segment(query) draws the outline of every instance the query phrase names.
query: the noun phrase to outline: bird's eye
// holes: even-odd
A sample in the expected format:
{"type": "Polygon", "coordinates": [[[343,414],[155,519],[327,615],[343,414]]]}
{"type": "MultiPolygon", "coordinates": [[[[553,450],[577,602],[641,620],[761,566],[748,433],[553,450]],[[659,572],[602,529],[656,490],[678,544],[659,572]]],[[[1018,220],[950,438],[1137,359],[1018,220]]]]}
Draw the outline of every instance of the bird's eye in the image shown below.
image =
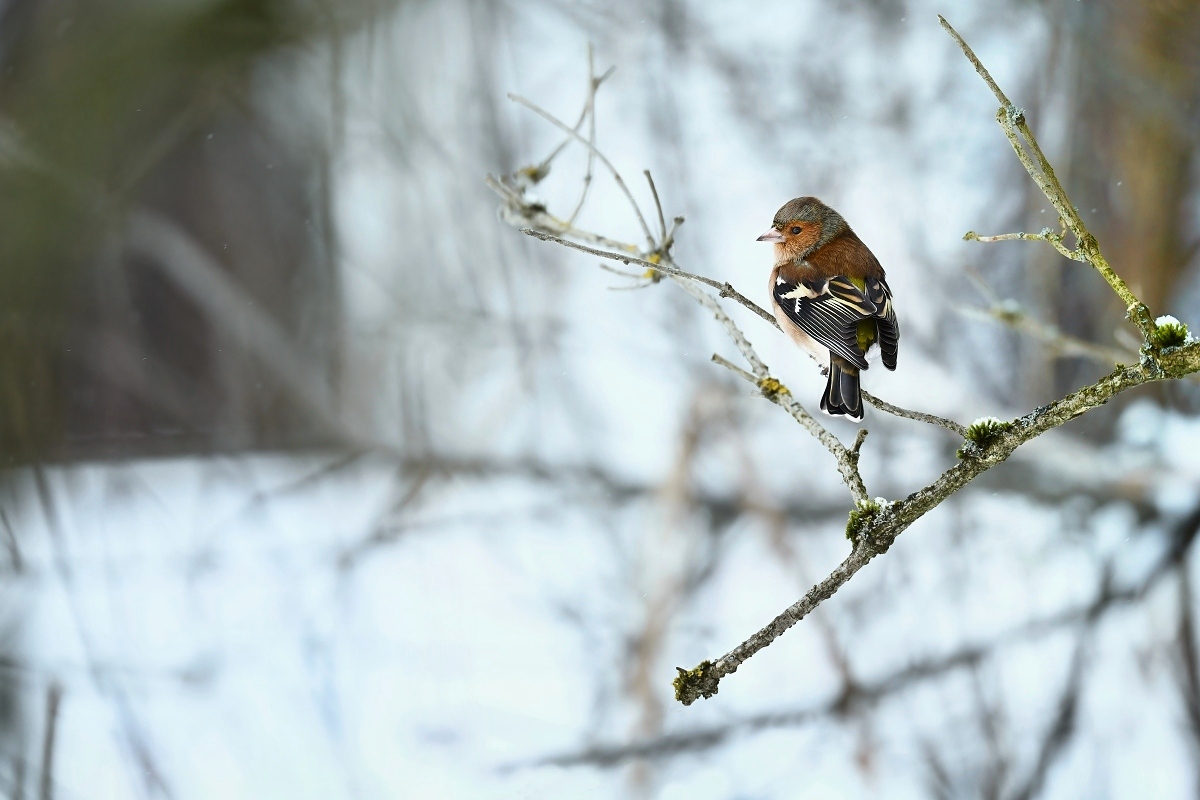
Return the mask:
{"type": "Polygon", "coordinates": [[[802,228],[799,226],[793,226],[790,231],[792,235],[796,235],[802,232],[802,228]]]}

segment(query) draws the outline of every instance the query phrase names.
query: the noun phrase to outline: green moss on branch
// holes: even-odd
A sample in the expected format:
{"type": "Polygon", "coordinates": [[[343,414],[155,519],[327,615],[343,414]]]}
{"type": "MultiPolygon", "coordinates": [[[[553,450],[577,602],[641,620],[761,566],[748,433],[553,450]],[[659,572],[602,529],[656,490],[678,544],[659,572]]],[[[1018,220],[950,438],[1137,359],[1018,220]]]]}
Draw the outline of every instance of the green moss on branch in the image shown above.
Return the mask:
{"type": "Polygon", "coordinates": [[[860,532],[869,521],[881,511],[881,505],[874,501],[859,502],[854,509],[849,512],[845,533],[846,538],[854,544],[857,544],[860,532]]]}
{"type": "Polygon", "coordinates": [[[718,693],[718,685],[720,677],[711,661],[705,660],[691,670],[676,667],[678,674],[673,681],[676,699],[686,705],[690,704],[701,697],[707,699],[718,693]]]}

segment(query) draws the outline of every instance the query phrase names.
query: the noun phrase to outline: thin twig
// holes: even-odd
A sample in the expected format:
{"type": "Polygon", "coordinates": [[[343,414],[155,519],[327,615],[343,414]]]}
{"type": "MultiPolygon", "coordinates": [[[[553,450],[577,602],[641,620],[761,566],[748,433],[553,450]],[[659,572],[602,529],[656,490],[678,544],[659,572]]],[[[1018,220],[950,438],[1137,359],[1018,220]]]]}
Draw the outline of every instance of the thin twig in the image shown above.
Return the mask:
{"type": "Polygon", "coordinates": [[[962,239],[969,241],[976,241],[984,243],[1017,240],[1046,242],[1052,245],[1061,255],[1072,260],[1088,264],[1088,257],[1080,251],[1069,248],[1062,244],[1063,235],[1055,233],[1047,228],[1036,234],[1020,232],[987,236],[980,235],[973,231],[968,231],[962,239]]]}
{"type": "Polygon", "coordinates": [[[673,218],[672,224],[664,237],[663,241],[660,248],[663,252],[669,252],[674,243],[676,233],[678,229],[685,221],[685,217],[681,215],[673,218]]]}
{"type": "MultiPolygon", "coordinates": [[[[838,465],[839,473],[850,491],[856,506],[861,508],[871,502],[858,467],[858,455],[847,450],[840,440],[794,400],[789,389],[783,384],[771,376],[768,369],[738,326],[724,311],[717,300],[703,290],[679,276],[671,276],[681,288],[711,312],[721,324],[753,369],[753,381],[764,397],[782,408],[823,445],[834,457],[838,465]]],[[[729,362],[715,356],[716,363],[724,365],[729,362]]],[[[737,374],[746,377],[746,372],[737,369],[737,374]]]]}
{"type": "Polygon", "coordinates": [[[958,44],[967,58],[980,76],[986,83],[1001,104],[1007,108],[1013,105],[975,54],[973,50],[962,38],[943,16],[939,14],[938,18],[941,25],[958,44]]]}
{"type": "Polygon", "coordinates": [[[649,169],[645,169],[643,172],[651,191],[655,205],[662,238],[662,242],[666,242],[667,230],[664,214],[656,186],[649,169]]]}
{"type": "Polygon", "coordinates": [[[56,679],[47,687],[45,717],[45,726],[43,739],[39,800],[53,800],[53,765],[55,749],[57,725],[63,689],[56,679]]]}
{"type": "Polygon", "coordinates": [[[867,428],[862,427],[857,432],[854,444],[850,449],[850,453],[857,459],[869,432],[867,428]]]}
{"type": "Polygon", "coordinates": [[[870,499],[857,465],[859,449],[866,430],[861,428],[853,450],[849,450],[797,402],[792,397],[789,389],[768,374],[758,377],[737,367],[719,355],[713,354],[712,361],[729,369],[744,379],[756,385],[764,397],[781,407],[828,449],[837,462],[840,475],[850,490],[856,505],[860,507],[869,503],[870,499]]]}
{"type": "Polygon", "coordinates": [[[501,220],[519,229],[528,227],[574,237],[601,246],[637,253],[638,247],[578,227],[549,213],[542,205],[528,202],[518,190],[506,183],[504,178],[486,175],[485,184],[506,201],[500,209],[501,220]]]}
{"type": "Polygon", "coordinates": [[[592,182],[595,156],[593,150],[596,144],[596,119],[594,107],[596,92],[602,81],[613,71],[611,67],[600,80],[596,79],[594,72],[594,48],[590,41],[587,47],[588,73],[588,86],[587,99],[583,112],[589,119],[588,141],[592,148],[587,151],[586,169],[583,179],[583,187],[579,198],[567,222],[573,224],[584,205],[592,182]]]}
{"type": "MultiPolygon", "coordinates": [[[[610,67],[603,75],[595,78],[593,67],[593,49],[590,41],[588,45],[589,79],[588,98],[573,129],[577,133],[585,121],[591,118],[590,140],[594,143],[594,99],[596,91],[611,75],[615,70],[615,66],[610,67]]],[[[536,167],[528,169],[526,173],[536,183],[547,175],[551,164],[558,155],[573,141],[573,137],[569,136],[557,145],[536,167]]],[[[584,196],[587,192],[587,185],[591,179],[591,167],[593,156],[589,151],[588,162],[588,171],[585,177],[584,196]]],[[[582,197],[579,203],[581,208],[583,202],[582,197]]]]}
{"type": "Polygon", "coordinates": [[[965,436],[967,428],[957,422],[935,415],[923,412],[913,411],[896,406],[881,399],[864,390],[859,390],[865,401],[879,410],[894,416],[921,422],[944,428],[960,436],[965,436]]]}
{"type": "Polygon", "coordinates": [[[1137,353],[1097,344],[1062,333],[1056,326],[1045,324],[1034,319],[1012,302],[1003,302],[984,309],[967,307],[955,308],[963,316],[996,322],[1028,335],[1044,343],[1052,355],[1082,357],[1108,365],[1130,363],[1140,358],[1137,353]]]}
{"type": "Polygon", "coordinates": [[[643,274],[629,272],[608,266],[602,262],[597,264],[598,267],[603,270],[619,276],[633,280],[641,280],[645,278],[643,274]]]}
{"type": "Polygon", "coordinates": [[[621,262],[627,265],[635,264],[660,273],[701,283],[717,289],[722,297],[730,297],[779,329],[778,323],[773,315],[734,289],[731,284],[684,271],[661,260],[656,262],[622,252],[611,252],[579,244],[570,240],[532,228],[520,228],[521,232],[543,241],[552,242],[589,254],[621,262]]]}
{"type": "Polygon", "coordinates": [[[639,223],[651,249],[655,248],[655,242],[640,208],[620,174],[608,159],[590,142],[557,118],[537,105],[526,99],[513,93],[509,93],[508,98],[526,107],[563,131],[580,143],[591,153],[607,168],[633,209],[639,223]]]}
{"type": "MultiPolygon", "coordinates": [[[[957,312],[964,316],[998,322],[1012,328],[1016,331],[1033,337],[1046,344],[1053,355],[1084,357],[1103,364],[1122,364],[1131,363],[1139,358],[1138,349],[1141,343],[1124,328],[1116,330],[1119,347],[1111,347],[1091,342],[1065,334],[1055,326],[1037,321],[1011,299],[1001,299],[974,269],[967,267],[965,272],[991,305],[986,309],[956,308],[957,312]]],[[[1200,383],[1200,375],[1192,374],[1181,377],[1189,382],[1200,383]]]]}
{"type": "Polygon", "coordinates": [[[710,359],[715,363],[728,369],[749,382],[757,384],[759,379],[751,373],[745,370],[728,360],[718,354],[713,354],[710,359]]]}
{"type": "MultiPolygon", "coordinates": [[[[780,330],[778,322],[773,315],[740,293],[730,284],[684,271],[666,262],[654,262],[622,252],[612,252],[585,246],[561,237],[531,228],[520,228],[521,232],[544,241],[552,242],[593,255],[618,261],[628,265],[635,264],[674,277],[698,282],[717,289],[721,297],[731,298],[780,330]]],[[[864,390],[860,393],[865,401],[879,410],[895,416],[938,426],[952,431],[961,436],[965,435],[966,428],[956,422],[931,414],[908,410],[885,401],[864,390]]],[[[682,221],[677,217],[676,222],[682,221]]]]}

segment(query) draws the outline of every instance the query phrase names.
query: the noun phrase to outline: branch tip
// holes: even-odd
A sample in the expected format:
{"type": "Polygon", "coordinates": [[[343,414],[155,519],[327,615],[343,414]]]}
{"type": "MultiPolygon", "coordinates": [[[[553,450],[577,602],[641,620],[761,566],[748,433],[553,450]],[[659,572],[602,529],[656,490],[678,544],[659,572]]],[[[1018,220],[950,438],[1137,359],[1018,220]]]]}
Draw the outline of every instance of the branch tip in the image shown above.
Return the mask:
{"type": "Polygon", "coordinates": [[[675,692],[675,698],[686,706],[690,705],[699,698],[709,698],[718,693],[718,685],[721,677],[712,661],[706,660],[690,670],[677,667],[677,675],[672,682],[675,692]]]}
{"type": "Polygon", "coordinates": [[[954,39],[964,54],[1001,103],[995,117],[1017,157],[1031,178],[1057,211],[1066,229],[1076,236],[1076,250],[1071,250],[1062,245],[1062,236],[1025,234],[996,237],[977,237],[981,241],[996,241],[1004,239],[1039,239],[1048,242],[1063,255],[1071,259],[1087,263],[1097,270],[1128,309],[1131,321],[1140,329],[1147,343],[1153,335],[1154,325],[1149,313],[1124,281],[1112,268],[1100,251],[1094,236],[1090,233],[1028,125],[1024,110],[1014,105],[1005,95],[971,48],[944,18],[939,17],[942,26],[954,39]]]}
{"type": "Polygon", "coordinates": [[[855,442],[850,450],[851,454],[857,459],[859,455],[862,446],[869,432],[867,428],[863,427],[857,431],[855,442]]]}

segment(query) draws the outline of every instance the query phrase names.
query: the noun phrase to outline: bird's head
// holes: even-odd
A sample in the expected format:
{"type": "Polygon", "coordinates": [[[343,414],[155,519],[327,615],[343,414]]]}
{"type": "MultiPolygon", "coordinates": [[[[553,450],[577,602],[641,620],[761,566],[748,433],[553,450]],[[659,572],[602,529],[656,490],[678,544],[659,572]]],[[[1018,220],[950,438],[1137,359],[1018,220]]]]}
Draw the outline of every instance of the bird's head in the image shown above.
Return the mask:
{"type": "Polygon", "coordinates": [[[774,217],[772,227],[756,240],[770,242],[775,245],[776,263],[794,262],[802,259],[845,231],[848,226],[838,213],[814,197],[801,197],[790,201],[780,208],[774,217]]]}

